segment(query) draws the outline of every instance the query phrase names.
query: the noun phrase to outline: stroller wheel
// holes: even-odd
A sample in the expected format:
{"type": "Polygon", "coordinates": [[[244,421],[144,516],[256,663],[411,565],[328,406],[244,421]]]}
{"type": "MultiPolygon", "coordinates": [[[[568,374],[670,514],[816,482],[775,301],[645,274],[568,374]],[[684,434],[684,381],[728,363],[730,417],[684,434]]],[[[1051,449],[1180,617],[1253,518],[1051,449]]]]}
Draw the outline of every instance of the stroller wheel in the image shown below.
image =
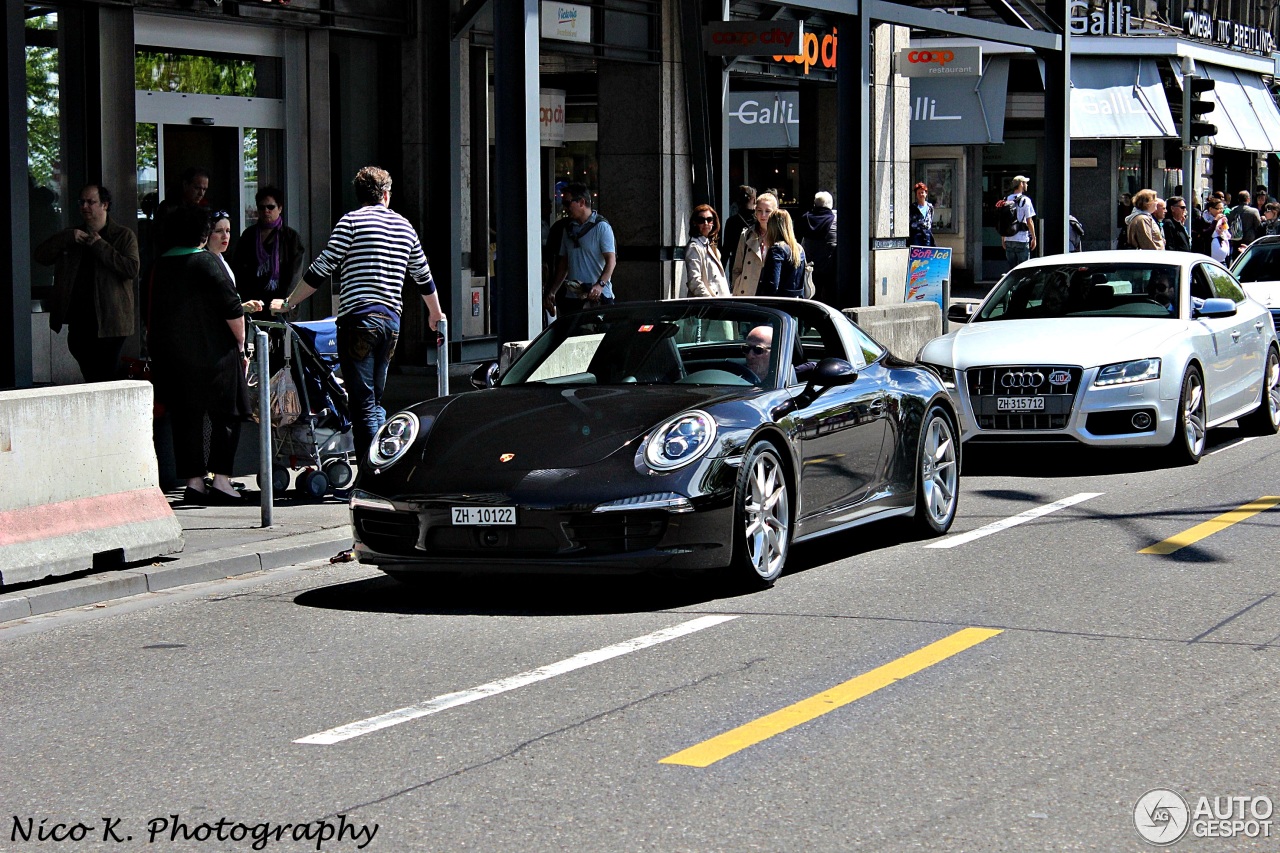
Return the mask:
{"type": "Polygon", "coordinates": [[[300,476],[298,486],[308,496],[314,498],[323,498],[329,491],[329,479],[323,471],[310,470],[300,476]]]}
{"type": "Polygon", "coordinates": [[[323,465],[323,470],[333,489],[338,490],[346,489],[354,479],[354,471],[350,463],[346,459],[336,458],[328,461],[323,465]]]}
{"type": "Polygon", "coordinates": [[[280,493],[285,491],[289,488],[291,476],[290,471],[287,467],[278,465],[273,467],[272,474],[272,482],[273,488],[276,493],[280,493]]]}

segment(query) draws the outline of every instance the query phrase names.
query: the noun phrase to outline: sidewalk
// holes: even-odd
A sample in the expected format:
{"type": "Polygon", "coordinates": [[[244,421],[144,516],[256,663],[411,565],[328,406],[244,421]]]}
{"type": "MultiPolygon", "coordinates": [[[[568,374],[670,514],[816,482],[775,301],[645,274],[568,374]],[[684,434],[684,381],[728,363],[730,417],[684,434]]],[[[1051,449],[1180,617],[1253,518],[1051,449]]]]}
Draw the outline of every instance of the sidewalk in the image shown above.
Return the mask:
{"type": "MultiPolygon", "coordinates": [[[[352,546],[347,501],[330,496],[322,500],[309,499],[293,488],[275,496],[271,528],[261,527],[260,493],[254,477],[238,477],[234,481],[244,485],[245,506],[196,506],[181,503],[183,489],[165,492],[183,529],[184,551],[147,562],[104,570],[92,569],[75,575],[9,587],[0,592],[0,632],[7,621],[207,581],[331,557],[352,546]]],[[[389,414],[415,402],[436,396],[435,374],[407,373],[389,374],[384,400],[389,414]]],[[[450,389],[453,394],[472,389],[467,379],[475,365],[451,365],[450,389]]],[[[251,429],[242,432],[241,443],[255,440],[251,429]]]]}

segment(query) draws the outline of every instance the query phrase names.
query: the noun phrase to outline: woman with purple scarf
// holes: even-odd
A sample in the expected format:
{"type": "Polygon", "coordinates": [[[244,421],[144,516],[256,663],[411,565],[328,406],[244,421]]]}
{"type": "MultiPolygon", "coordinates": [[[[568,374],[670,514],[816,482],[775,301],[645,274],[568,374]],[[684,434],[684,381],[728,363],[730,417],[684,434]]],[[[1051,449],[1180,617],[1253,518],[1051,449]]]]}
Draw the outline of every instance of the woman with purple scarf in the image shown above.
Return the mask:
{"type": "MultiPolygon", "coordinates": [[[[282,192],[276,187],[268,185],[261,188],[255,195],[258,214],[257,223],[245,230],[237,244],[231,264],[242,301],[260,300],[267,306],[273,299],[286,297],[299,274],[304,256],[304,249],[298,232],[283,223],[282,192]]],[[[252,315],[256,319],[271,320],[269,310],[252,315]]]]}

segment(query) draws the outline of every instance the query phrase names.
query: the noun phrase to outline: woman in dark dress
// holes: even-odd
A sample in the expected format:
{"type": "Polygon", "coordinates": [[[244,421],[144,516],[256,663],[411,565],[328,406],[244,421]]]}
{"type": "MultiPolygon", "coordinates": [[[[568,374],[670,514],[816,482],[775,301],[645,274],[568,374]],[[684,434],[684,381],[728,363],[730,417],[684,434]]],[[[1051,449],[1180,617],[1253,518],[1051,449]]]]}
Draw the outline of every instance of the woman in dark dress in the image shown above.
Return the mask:
{"type": "Polygon", "coordinates": [[[250,413],[246,382],[245,325],[240,297],[218,258],[202,250],[210,233],[209,215],[201,208],[182,208],[167,216],[166,231],[171,248],[155,260],[151,323],[148,338],[156,396],[170,414],[177,477],[186,481],[185,502],[208,504],[237,504],[243,501],[229,480],[242,422],[250,413]],[[212,426],[209,456],[205,458],[202,425],[207,414],[212,426]],[[205,473],[213,471],[212,488],[206,488],[205,473]]]}
{"type": "MultiPolygon", "coordinates": [[[[257,223],[246,229],[237,243],[231,262],[237,288],[245,301],[261,301],[267,306],[272,299],[285,297],[297,278],[304,259],[304,250],[299,233],[283,223],[283,195],[278,188],[269,185],[261,188],[255,195],[258,213],[257,223]]],[[[270,312],[263,310],[254,315],[257,319],[271,320],[270,312]]]]}

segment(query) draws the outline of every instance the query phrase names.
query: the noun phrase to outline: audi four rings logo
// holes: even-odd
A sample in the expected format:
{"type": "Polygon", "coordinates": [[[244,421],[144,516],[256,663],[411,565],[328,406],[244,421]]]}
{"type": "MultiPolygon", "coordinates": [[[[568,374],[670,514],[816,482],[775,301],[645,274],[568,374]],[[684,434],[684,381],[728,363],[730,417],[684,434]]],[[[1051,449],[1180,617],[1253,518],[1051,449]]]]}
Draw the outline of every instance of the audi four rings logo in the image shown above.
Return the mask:
{"type": "Polygon", "coordinates": [[[953,51],[947,50],[930,51],[926,50],[909,51],[908,58],[909,63],[936,63],[942,65],[954,61],[955,55],[953,51]]]}
{"type": "Polygon", "coordinates": [[[1019,388],[1037,388],[1043,384],[1045,380],[1044,373],[1037,371],[1008,371],[1001,377],[1001,383],[1006,389],[1019,388]]]}

